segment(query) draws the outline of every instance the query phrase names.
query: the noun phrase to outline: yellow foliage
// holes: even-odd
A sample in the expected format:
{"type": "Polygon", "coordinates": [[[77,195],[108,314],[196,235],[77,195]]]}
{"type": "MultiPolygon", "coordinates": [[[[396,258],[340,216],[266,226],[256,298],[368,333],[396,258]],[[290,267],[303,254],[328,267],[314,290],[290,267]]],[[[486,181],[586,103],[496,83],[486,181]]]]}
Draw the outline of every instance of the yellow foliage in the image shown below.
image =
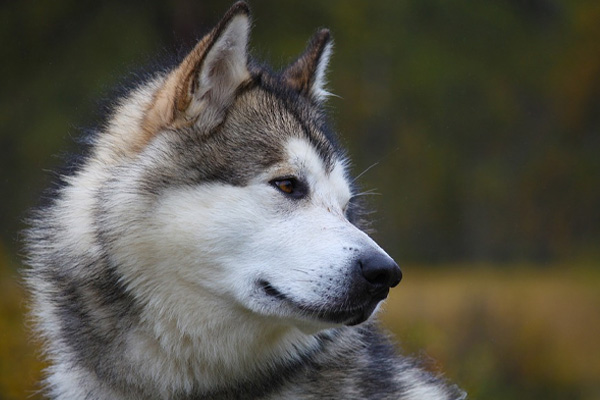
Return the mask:
{"type": "MultiPolygon", "coordinates": [[[[471,398],[502,399],[527,398],[538,399],[566,398],[587,400],[597,399],[600,392],[600,348],[597,344],[600,331],[600,273],[592,269],[556,268],[549,269],[509,267],[485,268],[464,265],[440,269],[404,267],[405,279],[391,294],[380,317],[387,328],[393,331],[405,350],[424,358],[431,368],[445,372],[448,377],[469,391],[471,398]]],[[[37,349],[28,339],[24,326],[24,293],[15,276],[4,272],[0,283],[0,399],[35,399],[43,363],[36,357],[37,349]]],[[[0,265],[0,272],[7,269],[0,265]]]]}
{"type": "Polygon", "coordinates": [[[41,371],[43,364],[38,358],[39,352],[25,327],[24,315],[26,310],[24,291],[18,282],[17,274],[8,272],[5,260],[0,259],[0,386],[0,399],[14,400],[19,399],[32,399],[41,398],[38,393],[41,371]]]}
{"type": "Polygon", "coordinates": [[[513,266],[504,268],[456,268],[434,269],[413,267],[406,268],[406,278],[392,293],[382,316],[385,325],[394,332],[408,351],[416,352],[422,349],[441,364],[448,375],[468,389],[472,398],[522,398],[524,393],[528,393],[527,398],[568,398],[593,399],[600,393],[600,348],[597,344],[600,334],[600,273],[591,269],[575,269],[571,267],[544,269],[513,266]]]}

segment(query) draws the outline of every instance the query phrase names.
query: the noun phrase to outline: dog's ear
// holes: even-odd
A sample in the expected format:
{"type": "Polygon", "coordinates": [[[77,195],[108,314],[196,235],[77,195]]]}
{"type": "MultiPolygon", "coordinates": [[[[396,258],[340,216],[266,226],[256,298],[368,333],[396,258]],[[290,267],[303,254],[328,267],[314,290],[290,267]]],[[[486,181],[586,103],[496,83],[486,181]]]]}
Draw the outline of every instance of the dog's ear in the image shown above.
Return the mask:
{"type": "Polygon", "coordinates": [[[250,26],[250,11],[247,3],[239,2],[231,7],[216,27],[200,41],[175,70],[168,76],[164,85],[157,93],[154,101],[147,114],[144,128],[150,135],[163,128],[173,128],[195,125],[204,132],[221,123],[227,108],[231,103],[239,86],[250,78],[247,64],[248,60],[247,49],[250,26]]]}
{"type": "Polygon", "coordinates": [[[303,54],[294,62],[284,70],[283,75],[284,79],[289,85],[300,93],[318,102],[322,102],[330,93],[325,89],[326,79],[325,75],[331,54],[333,44],[330,33],[328,29],[322,29],[313,36],[303,54]]]}

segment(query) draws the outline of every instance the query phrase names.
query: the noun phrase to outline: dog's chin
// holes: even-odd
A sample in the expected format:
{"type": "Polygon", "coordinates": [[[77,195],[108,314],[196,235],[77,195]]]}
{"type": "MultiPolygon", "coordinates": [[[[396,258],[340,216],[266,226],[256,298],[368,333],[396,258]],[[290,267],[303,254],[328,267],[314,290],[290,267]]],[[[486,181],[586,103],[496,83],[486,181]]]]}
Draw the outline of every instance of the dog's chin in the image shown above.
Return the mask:
{"type": "Polygon", "coordinates": [[[374,297],[366,294],[356,296],[350,301],[345,301],[343,306],[328,304],[307,304],[281,292],[266,281],[260,281],[259,286],[266,295],[279,301],[296,314],[303,320],[312,320],[320,324],[353,326],[365,322],[375,311],[379,303],[387,297],[387,292],[374,297]]]}
{"type": "Polygon", "coordinates": [[[381,300],[375,300],[370,304],[359,312],[358,311],[357,315],[353,318],[342,323],[345,325],[350,326],[358,325],[362,323],[369,319],[376,309],[379,304],[381,300]]]}

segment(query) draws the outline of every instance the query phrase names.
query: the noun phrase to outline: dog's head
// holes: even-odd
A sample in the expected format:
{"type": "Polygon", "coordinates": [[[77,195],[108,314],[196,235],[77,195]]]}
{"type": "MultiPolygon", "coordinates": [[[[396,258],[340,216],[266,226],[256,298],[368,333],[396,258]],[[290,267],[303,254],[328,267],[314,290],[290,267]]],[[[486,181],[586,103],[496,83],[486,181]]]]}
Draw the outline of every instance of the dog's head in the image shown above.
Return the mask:
{"type": "MultiPolygon", "coordinates": [[[[118,166],[119,172],[103,186],[106,225],[117,229],[104,233],[117,256],[115,262],[128,285],[142,300],[161,299],[159,306],[192,322],[206,311],[201,307],[212,307],[211,312],[239,312],[317,328],[342,324],[356,324],[366,320],[402,277],[397,265],[354,221],[355,194],[345,158],[327,127],[322,108],[326,95],[324,77],[332,45],[328,30],[318,31],[303,54],[281,73],[271,73],[248,59],[249,9],[244,3],[236,3],[212,32],[205,36],[177,68],[132,95],[130,100],[143,105],[133,133],[113,133],[128,161],[118,166]]],[[[123,120],[128,107],[125,102],[117,112],[123,120]]]]}

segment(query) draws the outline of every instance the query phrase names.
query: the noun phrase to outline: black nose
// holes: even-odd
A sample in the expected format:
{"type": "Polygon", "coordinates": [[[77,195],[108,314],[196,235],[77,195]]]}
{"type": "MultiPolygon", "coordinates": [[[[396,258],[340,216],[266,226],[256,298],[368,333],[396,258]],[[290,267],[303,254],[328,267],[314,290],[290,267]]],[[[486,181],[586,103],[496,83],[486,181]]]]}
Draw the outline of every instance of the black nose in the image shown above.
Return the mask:
{"type": "Polygon", "coordinates": [[[363,276],[369,284],[369,291],[374,294],[381,293],[386,295],[389,288],[394,287],[402,280],[402,274],[400,268],[390,257],[380,252],[369,252],[361,257],[358,261],[360,265],[361,271],[363,276]]]}

